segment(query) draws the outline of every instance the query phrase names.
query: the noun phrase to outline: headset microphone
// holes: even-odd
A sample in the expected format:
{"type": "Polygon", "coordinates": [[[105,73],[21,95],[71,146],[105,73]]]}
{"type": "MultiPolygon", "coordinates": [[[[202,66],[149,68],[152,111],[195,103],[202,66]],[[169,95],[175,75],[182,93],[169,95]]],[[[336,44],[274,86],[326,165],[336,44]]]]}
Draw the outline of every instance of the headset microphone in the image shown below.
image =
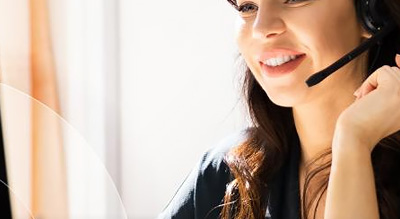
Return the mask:
{"type": "Polygon", "coordinates": [[[394,30],[396,26],[394,22],[392,22],[389,24],[376,34],[364,42],[359,46],[352,51],[347,54],[334,63],[323,70],[310,76],[306,81],[306,84],[310,87],[315,85],[319,83],[327,77],[346,64],[368,49],[375,44],[380,41],[386,36],[394,30]]]}
{"type": "Polygon", "coordinates": [[[334,63],[323,70],[310,76],[306,81],[307,86],[310,87],[316,85],[343,66],[373,46],[378,43],[395,29],[397,25],[393,20],[388,17],[389,14],[382,1],[383,0],[356,0],[356,5],[357,15],[359,19],[364,27],[369,33],[373,34],[373,36],[334,63]]]}

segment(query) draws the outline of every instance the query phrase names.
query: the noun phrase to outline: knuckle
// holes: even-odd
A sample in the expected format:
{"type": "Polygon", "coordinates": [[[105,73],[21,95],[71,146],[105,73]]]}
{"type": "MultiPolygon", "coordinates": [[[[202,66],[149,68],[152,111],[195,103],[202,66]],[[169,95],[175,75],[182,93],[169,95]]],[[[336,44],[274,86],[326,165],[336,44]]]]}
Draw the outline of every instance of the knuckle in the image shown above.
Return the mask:
{"type": "Polygon", "coordinates": [[[389,70],[391,67],[388,65],[384,65],[380,68],[383,70],[389,70]]]}
{"type": "Polygon", "coordinates": [[[387,65],[383,65],[370,75],[370,77],[372,77],[376,76],[380,74],[387,74],[385,73],[390,72],[392,71],[391,67],[387,65]]]}

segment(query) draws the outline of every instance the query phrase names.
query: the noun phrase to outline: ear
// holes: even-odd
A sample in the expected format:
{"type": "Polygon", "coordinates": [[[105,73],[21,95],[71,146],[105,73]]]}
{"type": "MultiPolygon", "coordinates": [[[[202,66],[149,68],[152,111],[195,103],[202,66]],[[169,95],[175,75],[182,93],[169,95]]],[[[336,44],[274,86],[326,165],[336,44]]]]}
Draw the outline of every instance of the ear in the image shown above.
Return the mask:
{"type": "Polygon", "coordinates": [[[373,35],[366,30],[365,29],[362,25],[360,25],[361,27],[360,26],[361,30],[361,37],[367,39],[371,38],[372,36],[373,35]]]}

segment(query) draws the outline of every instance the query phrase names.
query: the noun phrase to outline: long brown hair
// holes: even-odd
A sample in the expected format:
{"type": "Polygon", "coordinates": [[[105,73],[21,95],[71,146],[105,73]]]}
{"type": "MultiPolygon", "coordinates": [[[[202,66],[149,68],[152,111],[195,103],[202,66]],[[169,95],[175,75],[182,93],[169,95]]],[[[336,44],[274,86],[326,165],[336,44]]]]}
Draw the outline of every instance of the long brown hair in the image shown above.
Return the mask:
{"type": "MultiPolygon", "coordinates": [[[[252,124],[248,132],[248,137],[246,141],[234,148],[226,155],[225,160],[235,179],[228,184],[225,194],[223,208],[221,212],[221,219],[235,218],[239,219],[246,218],[260,219],[265,217],[266,208],[268,204],[264,197],[268,189],[267,182],[272,179],[281,167],[288,154],[290,147],[289,136],[294,127],[294,122],[291,108],[282,107],[274,104],[268,97],[265,92],[257,82],[249,68],[243,63],[245,67],[242,88],[244,98],[252,124]]],[[[371,154],[375,176],[376,188],[380,214],[380,218],[391,219],[400,217],[400,138],[400,132],[396,132],[380,141],[371,154]]],[[[328,183],[331,163],[331,147],[313,159],[306,167],[305,181],[302,194],[302,219],[309,218],[310,213],[315,218],[317,208],[321,197],[326,191],[328,183]],[[309,191],[311,182],[316,176],[320,179],[317,184],[313,184],[313,191],[309,191]],[[307,169],[317,163],[317,168],[307,169]]],[[[371,72],[384,65],[395,66],[396,43],[398,49],[400,42],[400,28],[396,30],[384,39],[379,50],[377,45],[368,51],[368,66],[371,72]]],[[[400,27],[400,0],[385,0],[391,15],[395,20],[398,27],[400,27]]],[[[367,72],[365,78],[369,77],[367,72]]]]}

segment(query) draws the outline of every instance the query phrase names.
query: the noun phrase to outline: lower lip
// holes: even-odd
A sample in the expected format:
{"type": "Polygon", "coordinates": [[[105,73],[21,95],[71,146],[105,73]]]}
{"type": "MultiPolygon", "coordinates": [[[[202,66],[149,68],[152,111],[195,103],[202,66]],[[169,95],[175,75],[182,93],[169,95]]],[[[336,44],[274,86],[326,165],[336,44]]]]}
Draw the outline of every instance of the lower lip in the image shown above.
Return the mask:
{"type": "Polygon", "coordinates": [[[261,63],[263,73],[269,77],[277,77],[285,75],[295,70],[301,63],[305,58],[306,56],[303,54],[295,59],[281,65],[277,66],[269,66],[264,64],[260,62],[260,65],[261,63]]]}

